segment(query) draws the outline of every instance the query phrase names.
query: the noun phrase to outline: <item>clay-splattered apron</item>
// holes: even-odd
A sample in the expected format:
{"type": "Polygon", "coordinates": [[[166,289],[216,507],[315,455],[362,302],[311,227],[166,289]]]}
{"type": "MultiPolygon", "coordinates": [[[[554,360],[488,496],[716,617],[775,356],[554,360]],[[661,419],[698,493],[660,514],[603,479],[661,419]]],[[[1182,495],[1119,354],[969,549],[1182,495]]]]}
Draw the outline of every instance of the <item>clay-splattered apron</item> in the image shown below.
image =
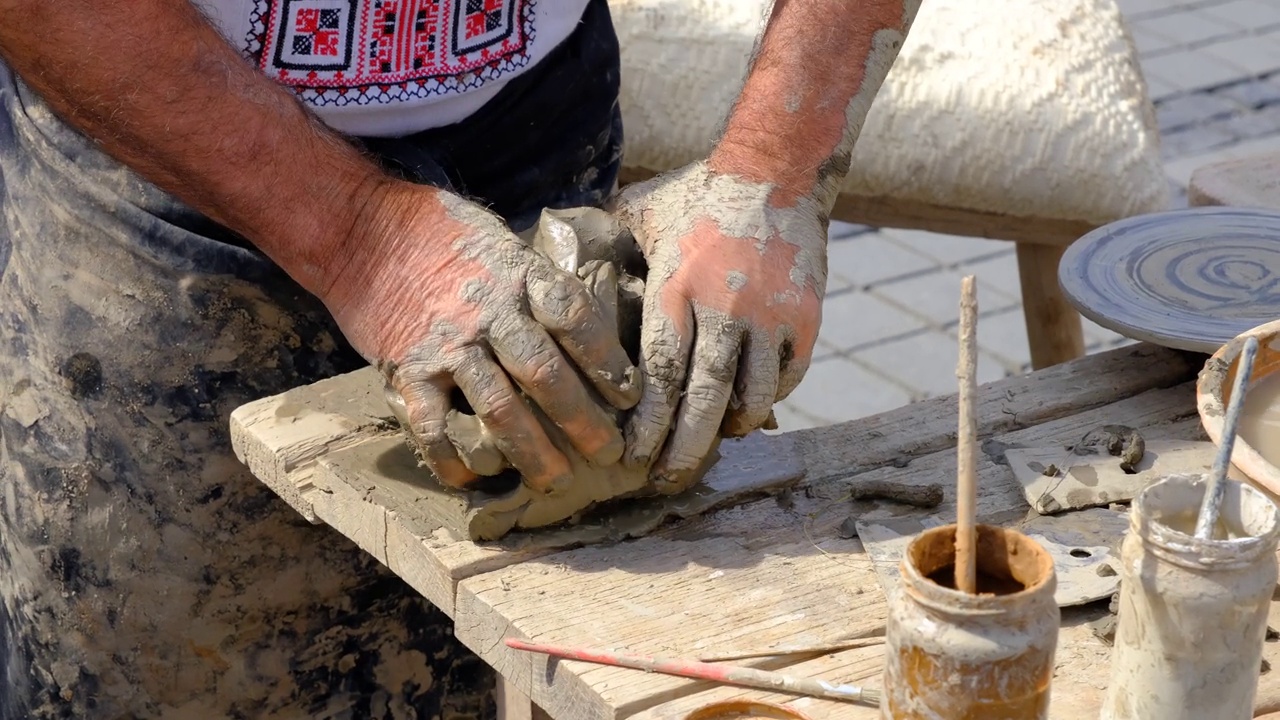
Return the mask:
{"type": "MultiPolygon", "coordinates": [[[[239,404],[363,365],[342,340],[322,306],[258,253],[117,164],[64,124],[0,66],[0,718],[467,718],[493,715],[491,670],[453,639],[449,619],[343,537],[326,527],[309,525],[239,465],[228,446],[228,416],[239,404]]],[[[603,0],[594,2],[580,30],[515,93],[504,93],[470,122],[401,143],[381,141],[372,149],[399,157],[398,167],[415,178],[448,182],[466,193],[492,200],[516,226],[531,223],[539,207],[599,204],[614,183],[621,139],[617,108],[617,48],[603,0]],[[479,162],[481,143],[461,141],[478,128],[508,144],[521,135],[510,126],[513,106],[540,137],[519,145],[546,153],[544,163],[515,152],[515,173],[479,162]],[[578,98],[565,98],[564,75],[585,75],[578,98]],[[561,97],[531,91],[543,82],[561,97]]]]}

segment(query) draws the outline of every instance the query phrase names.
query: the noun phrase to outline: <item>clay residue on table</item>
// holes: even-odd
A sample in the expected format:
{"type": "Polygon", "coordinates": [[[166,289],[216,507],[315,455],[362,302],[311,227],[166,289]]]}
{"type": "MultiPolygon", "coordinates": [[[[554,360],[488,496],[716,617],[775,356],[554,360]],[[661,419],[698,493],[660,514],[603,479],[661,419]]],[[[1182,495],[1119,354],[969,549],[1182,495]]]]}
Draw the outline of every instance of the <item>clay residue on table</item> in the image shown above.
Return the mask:
{"type": "Polygon", "coordinates": [[[1121,469],[1128,473],[1133,473],[1145,454],[1145,439],[1137,429],[1122,425],[1105,425],[1086,434],[1082,440],[1074,446],[1073,453],[1077,455],[1089,455],[1104,450],[1113,456],[1119,457],[1121,469]]]}
{"type": "Polygon", "coordinates": [[[884,499],[916,507],[930,509],[940,505],[944,497],[944,489],[940,483],[930,483],[926,485],[914,485],[897,482],[869,479],[852,482],[850,493],[853,501],[879,499],[884,499]]]}

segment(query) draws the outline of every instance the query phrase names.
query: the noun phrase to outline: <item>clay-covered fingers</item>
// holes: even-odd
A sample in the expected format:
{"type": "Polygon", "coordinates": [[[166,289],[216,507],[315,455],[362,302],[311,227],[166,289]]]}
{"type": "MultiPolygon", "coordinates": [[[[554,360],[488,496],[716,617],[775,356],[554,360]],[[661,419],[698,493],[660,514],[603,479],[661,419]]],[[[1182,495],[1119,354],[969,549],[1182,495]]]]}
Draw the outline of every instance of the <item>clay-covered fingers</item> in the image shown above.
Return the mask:
{"type": "Polygon", "coordinates": [[[664,310],[663,293],[648,289],[645,294],[641,335],[641,370],[644,377],[641,398],[629,417],[626,428],[626,450],[623,457],[624,463],[631,467],[651,467],[672,425],[687,375],[689,358],[694,337],[694,321],[691,309],[683,297],[670,304],[681,313],[673,317],[664,310]]]}
{"type": "Polygon", "coordinates": [[[391,384],[403,408],[396,408],[396,398],[388,392],[388,400],[409,431],[411,440],[418,450],[418,455],[443,485],[463,490],[476,479],[477,475],[465,466],[446,432],[446,418],[451,408],[449,393],[438,375],[426,373],[410,364],[398,368],[391,378],[391,384]]]}
{"type": "Polygon", "coordinates": [[[734,389],[745,332],[745,322],[705,308],[698,308],[694,310],[695,334],[683,396],[674,416],[674,422],[663,452],[651,473],[658,491],[670,494],[681,492],[694,482],[696,472],[710,452],[719,432],[734,389]]]}
{"type": "Polygon", "coordinates": [[[492,435],[494,442],[515,469],[523,476],[525,484],[536,490],[549,492],[568,487],[572,477],[568,460],[552,443],[542,426],[501,367],[477,347],[464,350],[454,371],[454,380],[474,410],[476,415],[492,435]]]}
{"type": "Polygon", "coordinates": [[[560,427],[573,445],[583,456],[600,465],[611,465],[619,459],[624,449],[623,438],[614,418],[591,396],[586,384],[545,329],[528,316],[513,314],[498,320],[490,329],[490,343],[496,357],[510,376],[551,421],[560,427]]]}
{"type": "Polygon", "coordinates": [[[733,393],[721,427],[722,433],[728,437],[741,437],[766,425],[770,417],[774,403],[783,397],[781,369],[790,362],[789,341],[779,342],[767,332],[759,328],[749,330],[744,336],[733,393]]]}
{"type": "Polygon", "coordinates": [[[787,398],[803,379],[810,365],[816,341],[816,335],[810,335],[804,339],[798,338],[796,333],[788,331],[781,337],[779,362],[780,372],[775,402],[779,402],[787,398]]]}
{"type": "Polygon", "coordinates": [[[568,355],[606,401],[621,411],[635,407],[641,395],[639,372],[625,352],[617,333],[616,326],[593,298],[586,284],[574,276],[559,270],[546,263],[540,263],[530,271],[527,281],[528,302],[532,315],[568,355]]]}

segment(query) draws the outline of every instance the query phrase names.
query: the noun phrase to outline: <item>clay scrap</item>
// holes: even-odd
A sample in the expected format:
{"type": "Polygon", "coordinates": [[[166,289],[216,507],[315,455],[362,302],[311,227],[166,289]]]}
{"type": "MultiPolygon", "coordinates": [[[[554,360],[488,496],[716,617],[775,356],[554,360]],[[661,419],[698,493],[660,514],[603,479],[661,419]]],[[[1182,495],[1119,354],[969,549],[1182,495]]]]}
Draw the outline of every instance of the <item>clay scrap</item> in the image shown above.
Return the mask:
{"type": "MultiPolygon", "coordinates": [[[[549,495],[525,487],[479,418],[466,407],[454,408],[447,418],[446,432],[466,466],[484,479],[483,488],[458,492],[435,482],[423,465],[414,471],[426,477],[418,491],[434,509],[429,513],[435,521],[472,540],[497,540],[515,528],[528,529],[580,521],[583,512],[605,501],[654,495],[647,468],[628,468],[620,464],[605,467],[596,465],[578,453],[561,430],[531,403],[531,408],[551,440],[569,461],[575,478],[568,489],[549,495]]],[[[580,277],[600,304],[623,345],[634,361],[638,356],[646,266],[642,253],[630,232],[612,214],[594,207],[543,211],[538,223],[520,238],[561,268],[580,277]]],[[[404,475],[406,462],[418,463],[411,453],[373,445],[358,450],[368,457],[335,459],[338,467],[355,460],[355,468],[390,464],[388,472],[404,475]]],[[[406,421],[402,398],[388,386],[385,396],[403,431],[406,421]]],[[[701,478],[720,457],[718,439],[697,474],[701,478]]],[[[621,425],[625,416],[596,395],[596,402],[621,425]]]]}
{"type": "Polygon", "coordinates": [[[1177,439],[1145,439],[1135,432],[1091,433],[1085,441],[1072,447],[1009,448],[1004,457],[1035,512],[1046,515],[1129,502],[1145,487],[1160,477],[1175,472],[1209,472],[1216,450],[1212,443],[1177,439]],[[1141,447],[1141,454],[1132,449],[1141,447]]]}

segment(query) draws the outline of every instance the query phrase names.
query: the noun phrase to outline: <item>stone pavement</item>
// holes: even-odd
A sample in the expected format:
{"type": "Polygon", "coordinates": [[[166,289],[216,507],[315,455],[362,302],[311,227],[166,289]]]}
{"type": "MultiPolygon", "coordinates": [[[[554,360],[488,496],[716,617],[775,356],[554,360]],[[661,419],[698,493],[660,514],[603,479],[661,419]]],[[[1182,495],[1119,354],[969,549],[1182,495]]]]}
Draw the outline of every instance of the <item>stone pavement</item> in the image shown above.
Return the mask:
{"type": "MultiPolygon", "coordinates": [[[[976,274],[979,291],[979,383],[1029,370],[1029,355],[1012,243],[891,229],[876,229],[836,223],[830,234],[830,275],[822,329],[812,366],[801,385],[775,411],[782,431],[852,420],[956,389],[956,315],[961,276],[976,274]]],[[[1135,40],[1157,114],[1174,207],[1185,206],[1185,186],[1193,169],[1209,161],[1280,148],[1280,0],[1118,0],[1135,40]]],[[[1130,341],[1085,321],[1087,351],[1108,349],[1130,341]]]]}

